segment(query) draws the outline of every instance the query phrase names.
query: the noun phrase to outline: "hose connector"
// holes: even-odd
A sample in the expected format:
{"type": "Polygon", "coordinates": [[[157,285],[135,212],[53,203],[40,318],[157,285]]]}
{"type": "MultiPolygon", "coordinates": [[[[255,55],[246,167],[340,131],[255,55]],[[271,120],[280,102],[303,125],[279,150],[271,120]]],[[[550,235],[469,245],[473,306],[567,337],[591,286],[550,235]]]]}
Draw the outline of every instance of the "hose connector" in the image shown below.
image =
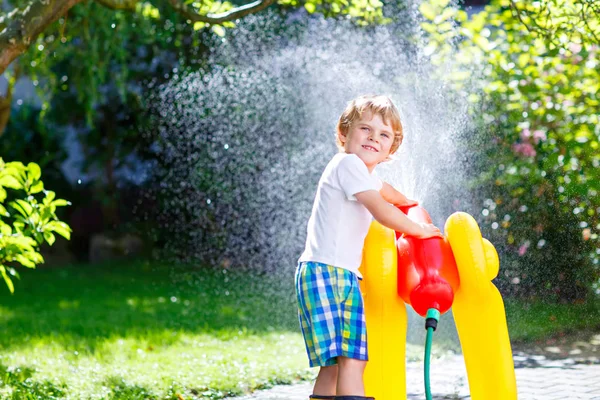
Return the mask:
{"type": "Polygon", "coordinates": [[[429,328],[433,328],[433,332],[437,329],[437,325],[441,314],[440,314],[439,310],[438,310],[434,308],[431,308],[427,310],[425,326],[426,331],[429,328]]]}

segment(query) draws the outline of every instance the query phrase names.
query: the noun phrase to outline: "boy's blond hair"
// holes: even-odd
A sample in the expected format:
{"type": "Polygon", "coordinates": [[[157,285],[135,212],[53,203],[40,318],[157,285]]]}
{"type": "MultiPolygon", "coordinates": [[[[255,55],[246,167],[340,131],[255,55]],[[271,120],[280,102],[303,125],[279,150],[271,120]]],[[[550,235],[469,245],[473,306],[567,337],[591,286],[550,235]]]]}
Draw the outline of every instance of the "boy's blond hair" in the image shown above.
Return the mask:
{"type": "MultiPolygon", "coordinates": [[[[347,104],[346,108],[340,117],[337,126],[337,132],[343,136],[347,136],[351,126],[354,122],[360,119],[365,111],[370,111],[373,115],[378,114],[380,115],[385,124],[389,125],[393,128],[394,140],[391,148],[390,155],[396,152],[403,140],[403,129],[399,112],[389,97],[381,95],[365,95],[354,99],[347,104]]],[[[339,135],[336,135],[336,142],[341,151],[343,148],[343,144],[340,140],[339,135]]]]}

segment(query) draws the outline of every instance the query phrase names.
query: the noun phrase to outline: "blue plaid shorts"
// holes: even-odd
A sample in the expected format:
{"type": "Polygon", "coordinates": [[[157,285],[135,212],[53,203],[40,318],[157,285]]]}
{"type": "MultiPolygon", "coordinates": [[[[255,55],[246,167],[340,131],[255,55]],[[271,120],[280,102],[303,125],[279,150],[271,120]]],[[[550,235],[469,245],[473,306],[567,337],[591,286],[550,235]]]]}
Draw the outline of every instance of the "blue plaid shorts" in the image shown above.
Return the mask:
{"type": "Polygon", "coordinates": [[[296,271],[295,278],[299,320],[303,335],[309,360],[310,367],[321,366],[328,366],[336,364],[338,355],[365,361],[368,360],[366,326],[362,295],[360,289],[357,276],[349,270],[316,262],[300,262],[296,271]]]}

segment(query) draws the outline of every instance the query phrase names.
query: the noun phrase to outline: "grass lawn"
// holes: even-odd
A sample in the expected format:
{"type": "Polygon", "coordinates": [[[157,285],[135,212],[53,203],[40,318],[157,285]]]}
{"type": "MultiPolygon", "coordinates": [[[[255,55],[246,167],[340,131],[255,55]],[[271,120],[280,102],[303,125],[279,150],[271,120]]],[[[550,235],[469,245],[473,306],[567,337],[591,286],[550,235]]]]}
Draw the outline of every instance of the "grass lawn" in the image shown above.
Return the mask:
{"type": "Polygon", "coordinates": [[[566,334],[575,335],[581,331],[595,331],[600,332],[600,299],[580,304],[558,304],[548,303],[540,300],[530,302],[516,301],[511,299],[505,301],[507,320],[511,341],[521,343],[532,342],[553,336],[566,334]]]}
{"type": "Polygon", "coordinates": [[[3,336],[0,346],[0,398],[29,399],[71,398],[76,399],[184,399],[199,398],[215,399],[278,383],[309,377],[302,339],[298,332],[293,300],[293,276],[264,276],[178,267],[176,273],[161,265],[133,263],[24,271],[12,297],[3,287],[0,302],[0,320],[3,336]]]}
{"type": "MultiPolygon", "coordinates": [[[[293,271],[277,274],[252,274],[210,269],[198,269],[137,262],[128,264],[99,265],[23,271],[12,296],[3,287],[0,291],[0,320],[3,336],[0,346],[0,399],[216,399],[274,385],[311,377],[296,319],[293,286],[293,271]]],[[[512,340],[534,340],[559,330],[584,328],[590,321],[600,321],[600,307],[592,305],[569,306],[507,302],[507,313],[512,340]]]]}

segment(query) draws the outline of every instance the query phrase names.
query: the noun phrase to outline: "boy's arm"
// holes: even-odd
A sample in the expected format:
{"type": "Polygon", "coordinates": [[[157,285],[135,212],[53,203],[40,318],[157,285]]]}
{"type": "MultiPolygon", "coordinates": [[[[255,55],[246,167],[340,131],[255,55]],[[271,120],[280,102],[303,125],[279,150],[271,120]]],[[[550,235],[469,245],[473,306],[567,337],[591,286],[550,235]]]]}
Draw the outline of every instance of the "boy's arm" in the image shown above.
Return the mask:
{"type": "Polygon", "coordinates": [[[418,203],[417,201],[408,199],[407,197],[387,183],[383,182],[382,188],[379,192],[382,198],[387,202],[391,204],[402,206],[408,206],[417,205],[418,203]]]}
{"type": "Polygon", "coordinates": [[[395,207],[391,205],[375,190],[369,190],[355,194],[356,199],[365,206],[377,221],[383,225],[389,228],[407,235],[419,238],[442,237],[440,229],[431,224],[419,223],[412,220],[395,207]]]}

